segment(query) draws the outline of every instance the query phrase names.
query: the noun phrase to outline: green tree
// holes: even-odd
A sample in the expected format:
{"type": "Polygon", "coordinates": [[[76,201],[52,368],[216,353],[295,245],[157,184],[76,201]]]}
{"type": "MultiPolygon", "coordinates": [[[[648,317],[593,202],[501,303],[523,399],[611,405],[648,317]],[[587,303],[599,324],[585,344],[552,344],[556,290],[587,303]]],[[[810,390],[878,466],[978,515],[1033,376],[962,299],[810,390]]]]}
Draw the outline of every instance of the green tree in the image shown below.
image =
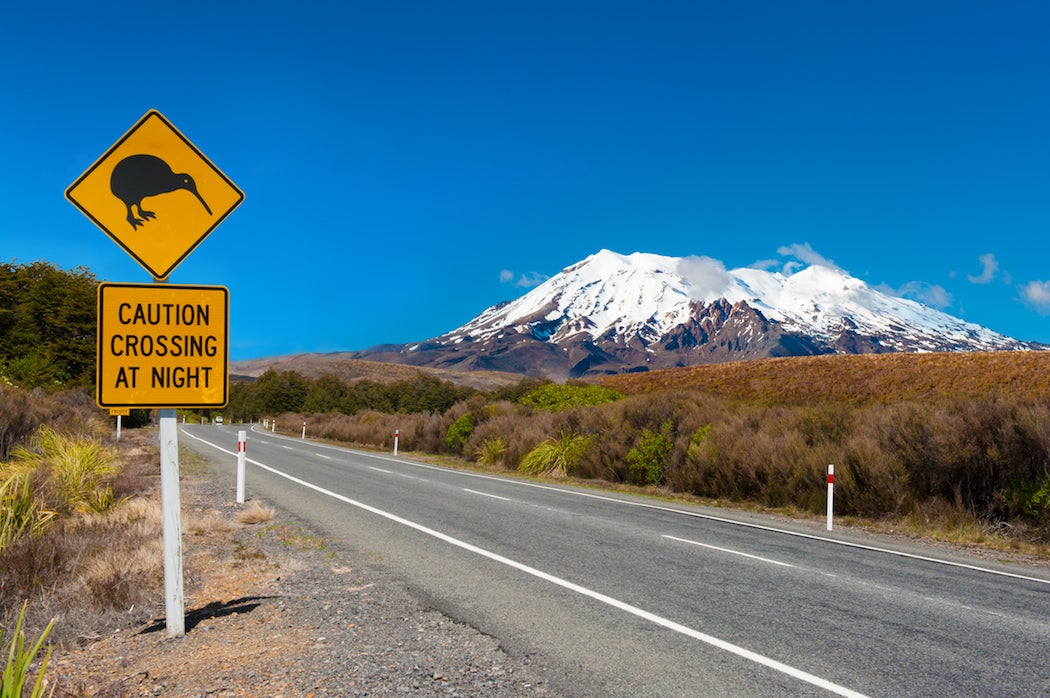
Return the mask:
{"type": "Polygon", "coordinates": [[[326,375],[316,379],[309,384],[302,406],[303,411],[311,413],[341,412],[349,392],[347,384],[333,375],[326,375]]]}
{"type": "Polygon", "coordinates": [[[286,412],[301,412],[309,389],[308,381],[300,374],[293,372],[278,372],[270,368],[257,379],[254,386],[255,396],[253,407],[257,408],[259,414],[278,414],[286,412]]]}
{"type": "Polygon", "coordinates": [[[41,261],[26,265],[0,262],[0,365],[5,366],[8,377],[27,387],[88,387],[94,384],[97,286],[96,278],[84,268],[64,272],[49,263],[41,261]]]}

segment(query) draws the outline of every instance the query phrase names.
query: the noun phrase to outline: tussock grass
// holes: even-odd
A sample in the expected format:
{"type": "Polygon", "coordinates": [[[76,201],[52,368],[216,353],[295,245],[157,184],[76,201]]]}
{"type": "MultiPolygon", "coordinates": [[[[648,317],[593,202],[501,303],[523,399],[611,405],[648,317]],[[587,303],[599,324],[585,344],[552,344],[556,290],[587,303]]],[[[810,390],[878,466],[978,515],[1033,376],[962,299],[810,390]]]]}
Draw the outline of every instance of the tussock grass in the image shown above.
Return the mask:
{"type": "Polygon", "coordinates": [[[114,452],[95,438],[64,434],[44,425],[38,432],[36,443],[33,447],[18,447],[12,451],[13,463],[6,468],[13,473],[34,473],[41,484],[39,495],[57,512],[65,514],[76,512],[104,512],[118,502],[110,481],[116,471],[113,465],[114,452]]]}
{"type": "Polygon", "coordinates": [[[519,472],[531,475],[566,477],[574,473],[586,451],[590,446],[592,439],[578,434],[564,433],[557,439],[549,439],[539,444],[523,458],[518,468],[519,472]]]}
{"type": "Polygon", "coordinates": [[[274,508],[265,506],[258,501],[252,501],[246,508],[238,513],[235,520],[242,525],[255,525],[273,520],[275,513],[274,508]]]}
{"type": "Polygon", "coordinates": [[[11,543],[24,535],[38,535],[57,514],[45,509],[43,502],[34,496],[28,473],[13,472],[8,475],[6,480],[0,481],[0,552],[11,543]]]}

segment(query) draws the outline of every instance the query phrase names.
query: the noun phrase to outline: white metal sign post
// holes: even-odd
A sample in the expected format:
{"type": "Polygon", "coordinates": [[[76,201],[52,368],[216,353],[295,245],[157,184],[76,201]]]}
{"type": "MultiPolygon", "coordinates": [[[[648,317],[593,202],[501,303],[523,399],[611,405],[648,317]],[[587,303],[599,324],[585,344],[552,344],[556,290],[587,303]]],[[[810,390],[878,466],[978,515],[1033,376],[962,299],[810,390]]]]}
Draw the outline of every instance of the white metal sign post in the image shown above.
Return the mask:
{"type": "Polygon", "coordinates": [[[180,499],[177,424],[175,409],[160,409],[160,446],[165,585],[166,624],[168,637],[182,637],[185,633],[185,622],[183,588],[180,499]]]}

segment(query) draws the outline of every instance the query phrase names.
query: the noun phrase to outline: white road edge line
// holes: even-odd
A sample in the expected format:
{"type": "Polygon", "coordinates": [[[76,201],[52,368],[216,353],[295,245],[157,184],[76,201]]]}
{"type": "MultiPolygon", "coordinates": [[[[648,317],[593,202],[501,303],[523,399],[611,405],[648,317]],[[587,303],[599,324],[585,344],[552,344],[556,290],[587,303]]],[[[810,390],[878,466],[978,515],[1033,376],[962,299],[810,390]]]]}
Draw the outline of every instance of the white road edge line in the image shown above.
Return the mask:
{"type": "Polygon", "coordinates": [[[503,501],[512,501],[510,498],[465,488],[464,487],[462,491],[503,501]]]}
{"type": "Polygon", "coordinates": [[[771,564],[789,568],[794,568],[795,566],[791,564],[762,557],[730,549],[712,545],[664,534],[662,537],[668,539],[697,546],[744,557],[771,564]]]}
{"type": "Polygon", "coordinates": [[[458,473],[465,476],[491,480],[583,497],[693,517],[742,527],[771,532],[857,549],[885,554],[1010,578],[1050,585],[1050,579],[1025,575],[932,557],[811,534],[742,521],[643,502],[632,501],[585,492],[564,489],[547,485],[440,467],[408,460],[394,458],[389,456],[322,444],[317,444],[330,448],[356,453],[367,457],[394,462],[419,468],[458,473]]]}
{"type": "MultiPolygon", "coordinates": [[[[280,477],[355,507],[382,517],[447,543],[610,606],[660,626],[823,689],[835,694],[849,698],[868,698],[865,695],[817,676],[718,638],[680,624],[614,598],[505,557],[396,515],[328,490],[283,472],[252,459],[246,459],[251,463],[280,477]]],[[[189,436],[232,456],[237,454],[184,431],[189,436]]]]}

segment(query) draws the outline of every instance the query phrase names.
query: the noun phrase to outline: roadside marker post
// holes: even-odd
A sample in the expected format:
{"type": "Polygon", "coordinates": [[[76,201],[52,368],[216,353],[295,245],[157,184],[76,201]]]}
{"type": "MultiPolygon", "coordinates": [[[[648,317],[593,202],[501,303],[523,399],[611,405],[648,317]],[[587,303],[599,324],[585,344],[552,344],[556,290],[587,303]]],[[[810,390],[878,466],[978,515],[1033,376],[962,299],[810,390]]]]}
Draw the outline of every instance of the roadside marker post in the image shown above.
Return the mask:
{"type": "Polygon", "coordinates": [[[834,480],[834,464],[828,464],[827,487],[827,530],[832,532],[833,526],[833,502],[834,480]]]}
{"type": "Polygon", "coordinates": [[[399,430],[400,429],[395,430],[394,440],[393,455],[397,456],[398,454],[399,430]]]}
{"type": "Polygon", "coordinates": [[[237,489],[236,502],[243,504],[245,501],[245,474],[246,452],[246,431],[240,430],[238,434],[237,463],[237,489]]]}
{"type": "Polygon", "coordinates": [[[301,438],[305,441],[306,431],[306,423],[304,420],[302,427],[302,434],[301,438]]]}

